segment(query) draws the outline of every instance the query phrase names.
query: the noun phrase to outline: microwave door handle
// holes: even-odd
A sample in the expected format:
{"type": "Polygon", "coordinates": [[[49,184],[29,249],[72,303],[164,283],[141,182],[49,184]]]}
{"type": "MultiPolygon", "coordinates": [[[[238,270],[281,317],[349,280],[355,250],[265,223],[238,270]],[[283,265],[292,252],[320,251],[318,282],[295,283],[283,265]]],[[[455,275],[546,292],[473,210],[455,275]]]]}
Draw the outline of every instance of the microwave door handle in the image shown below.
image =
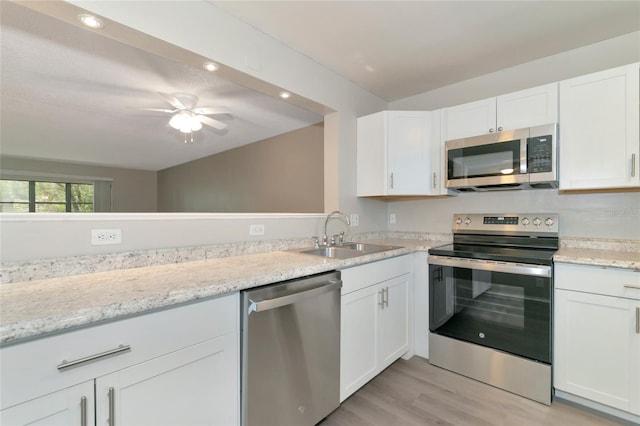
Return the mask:
{"type": "Polygon", "coordinates": [[[498,262],[474,259],[462,258],[454,258],[442,256],[429,255],[428,262],[431,265],[447,266],[470,269],[516,274],[530,276],[551,277],[551,267],[543,265],[538,265],[514,263],[498,262]]]}
{"type": "Polygon", "coordinates": [[[525,174],[529,171],[527,170],[528,156],[528,137],[522,137],[520,140],[520,172],[521,174],[525,174]]]}

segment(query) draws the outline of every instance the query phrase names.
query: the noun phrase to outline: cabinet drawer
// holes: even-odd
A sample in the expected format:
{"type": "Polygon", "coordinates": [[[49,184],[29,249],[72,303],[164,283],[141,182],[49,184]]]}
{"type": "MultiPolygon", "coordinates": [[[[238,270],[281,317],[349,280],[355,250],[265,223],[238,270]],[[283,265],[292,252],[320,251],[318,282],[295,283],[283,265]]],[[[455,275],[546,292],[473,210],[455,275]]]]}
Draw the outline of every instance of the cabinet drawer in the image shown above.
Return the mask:
{"type": "Polygon", "coordinates": [[[626,298],[640,300],[640,272],[622,269],[568,264],[555,264],[554,270],[555,284],[555,289],[563,289],[626,298]]]}
{"type": "Polygon", "coordinates": [[[395,277],[412,272],[412,260],[410,255],[404,255],[402,256],[383,260],[345,269],[341,271],[341,278],[344,283],[340,294],[344,295],[395,277]]]}
{"type": "Polygon", "coordinates": [[[101,376],[216,337],[238,331],[238,293],[221,297],[128,318],[0,348],[0,370],[2,377],[0,384],[1,403],[0,410],[20,402],[101,376]],[[115,349],[122,345],[128,345],[132,349],[60,370],[58,366],[64,362],[78,360],[115,349]]]}

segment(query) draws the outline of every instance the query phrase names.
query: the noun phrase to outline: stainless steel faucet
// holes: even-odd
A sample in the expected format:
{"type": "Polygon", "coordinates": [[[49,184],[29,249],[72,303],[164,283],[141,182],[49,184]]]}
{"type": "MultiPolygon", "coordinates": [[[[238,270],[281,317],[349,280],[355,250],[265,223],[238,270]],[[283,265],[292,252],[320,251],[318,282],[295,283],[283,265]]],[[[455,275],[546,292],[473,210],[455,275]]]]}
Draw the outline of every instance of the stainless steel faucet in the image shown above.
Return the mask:
{"type": "MultiPolygon", "coordinates": [[[[327,230],[327,226],[329,221],[333,218],[337,218],[341,219],[350,227],[350,222],[349,217],[340,211],[333,211],[327,215],[324,225],[324,233],[322,239],[322,244],[326,246],[328,241],[327,230]]],[[[335,243],[335,239],[332,239],[332,245],[336,244],[335,243]]]]}

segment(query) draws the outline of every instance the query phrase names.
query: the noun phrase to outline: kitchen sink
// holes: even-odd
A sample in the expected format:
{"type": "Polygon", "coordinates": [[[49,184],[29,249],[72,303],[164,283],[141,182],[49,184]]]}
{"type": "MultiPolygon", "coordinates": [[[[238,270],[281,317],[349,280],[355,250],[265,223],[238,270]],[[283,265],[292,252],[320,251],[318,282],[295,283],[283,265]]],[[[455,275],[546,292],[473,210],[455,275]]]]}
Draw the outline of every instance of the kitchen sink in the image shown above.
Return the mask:
{"type": "Polygon", "coordinates": [[[299,250],[300,253],[310,254],[324,257],[342,259],[346,259],[384,251],[402,248],[401,246],[394,246],[360,243],[347,243],[337,246],[330,246],[299,250]]]}
{"type": "Polygon", "coordinates": [[[346,243],[338,247],[346,248],[352,250],[359,251],[357,252],[374,253],[401,248],[401,246],[393,246],[373,244],[363,243],[359,243],[356,242],[352,243],[346,243]]]}

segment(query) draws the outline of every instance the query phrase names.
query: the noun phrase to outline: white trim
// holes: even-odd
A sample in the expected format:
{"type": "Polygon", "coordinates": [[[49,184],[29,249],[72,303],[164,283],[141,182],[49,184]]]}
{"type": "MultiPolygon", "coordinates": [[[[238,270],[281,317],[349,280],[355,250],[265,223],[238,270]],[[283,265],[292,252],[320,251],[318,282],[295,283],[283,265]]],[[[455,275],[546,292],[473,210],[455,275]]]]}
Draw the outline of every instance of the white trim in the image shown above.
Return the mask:
{"type": "Polygon", "coordinates": [[[0,178],[5,179],[9,179],[16,178],[40,181],[44,179],[52,179],[56,180],[61,179],[69,183],[92,183],[95,181],[106,181],[113,182],[114,179],[110,177],[82,176],[78,175],[72,175],[52,173],[48,173],[28,171],[11,170],[5,169],[0,169],[0,178]]]}
{"type": "Polygon", "coordinates": [[[185,220],[226,220],[233,219],[237,220],[256,219],[267,220],[290,219],[317,219],[326,217],[326,213],[0,213],[0,222],[45,222],[68,221],[149,221],[174,220],[178,221],[185,220]]]}

